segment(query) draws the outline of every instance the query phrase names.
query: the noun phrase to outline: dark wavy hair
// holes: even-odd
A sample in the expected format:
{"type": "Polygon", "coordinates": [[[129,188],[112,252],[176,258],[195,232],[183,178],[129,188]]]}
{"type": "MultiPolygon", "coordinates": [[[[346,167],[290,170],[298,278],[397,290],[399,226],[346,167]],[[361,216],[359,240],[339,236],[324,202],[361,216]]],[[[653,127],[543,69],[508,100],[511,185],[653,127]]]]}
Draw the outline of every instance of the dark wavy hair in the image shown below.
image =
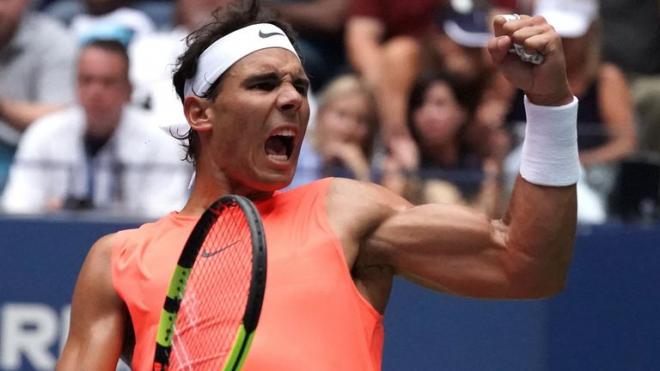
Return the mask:
{"type": "MultiPolygon", "coordinates": [[[[173,75],[173,83],[178,96],[184,102],[184,85],[186,80],[194,77],[196,73],[200,56],[211,44],[229,33],[253,24],[264,23],[274,24],[283,30],[299,54],[294,32],[288,24],[278,19],[277,15],[268,9],[262,8],[258,0],[238,0],[231,4],[217,9],[212,14],[212,20],[208,23],[187,36],[186,40],[187,50],[178,57],[175,71],[173,75]]],[[[172,133],[177,137],[185,141],[186,155],[186,160],[196,165],[200,145],[198,134],[191,129],[183,135],[172,133]]],[[[213,100],[218,96],[224,75],[223,73],[201,97],[206,99],[213,100]]]]}

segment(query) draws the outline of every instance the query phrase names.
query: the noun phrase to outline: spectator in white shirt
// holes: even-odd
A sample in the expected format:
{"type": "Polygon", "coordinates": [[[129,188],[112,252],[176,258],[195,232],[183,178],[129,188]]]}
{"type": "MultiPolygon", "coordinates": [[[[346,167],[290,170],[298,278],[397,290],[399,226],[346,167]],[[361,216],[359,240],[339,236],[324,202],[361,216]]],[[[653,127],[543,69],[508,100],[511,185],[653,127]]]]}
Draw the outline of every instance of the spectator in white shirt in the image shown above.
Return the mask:
{"type": "Polygon", "coordinates": [[[77,73],[77,91],[79,104],[71,108],[45,117],[30,126],[19,144],[16,161],[12,167],[8,184],[3,195],[2,204],[6,211],[21,213],[44,213],[68,208],[77,209],[90,208],[141,216],[154,217],[179,208],[185,200],[187,182],[190,172],[188,165],[181,161],[179,143],[153,124],[145,113],[129,106],[131,87],[128,77],[128,56],[123,45],[117,41],[97,40],[84,45],[79,58],[77,73]]]}

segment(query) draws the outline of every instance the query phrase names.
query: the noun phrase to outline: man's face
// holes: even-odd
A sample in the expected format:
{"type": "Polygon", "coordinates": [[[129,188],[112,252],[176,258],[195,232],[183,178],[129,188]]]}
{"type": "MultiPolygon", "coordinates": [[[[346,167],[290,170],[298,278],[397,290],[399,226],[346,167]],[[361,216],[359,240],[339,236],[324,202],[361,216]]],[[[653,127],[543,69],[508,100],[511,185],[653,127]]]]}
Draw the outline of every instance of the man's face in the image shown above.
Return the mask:
{"type": "Polygon", "coordinates": [[[92,134],[105,135],[112,131],[117,124],[124,104],[129,100],[131,89],[127,74],[126,60],[120,54],[93,46],[84,49],[80,57],[77,74],[78,99],[86,114],[88,126],[88,131],[92,134]]]}
{"type": "Polygon", "coordinates": [[[309,107],[307,96],[309,81],[297,57],[289,51],[279,48],[268,48],[253,53],[240,60],[226,72],[219,88],[219,94],[207,109],[213,125],[209,140],[209,145],[202,151],[212,151],[210,155],[215,167],[222,171],[235,188],[255,191],[270,192],[287,186],[292,180],[309,117],[309,107]]]}
{"type": "Polygon", "coordinates": [[[23,13],[27,6],[28,2],[27,0],[0,0],[0,48],[7,44],[13,36],[20,22],[23,13]]]}

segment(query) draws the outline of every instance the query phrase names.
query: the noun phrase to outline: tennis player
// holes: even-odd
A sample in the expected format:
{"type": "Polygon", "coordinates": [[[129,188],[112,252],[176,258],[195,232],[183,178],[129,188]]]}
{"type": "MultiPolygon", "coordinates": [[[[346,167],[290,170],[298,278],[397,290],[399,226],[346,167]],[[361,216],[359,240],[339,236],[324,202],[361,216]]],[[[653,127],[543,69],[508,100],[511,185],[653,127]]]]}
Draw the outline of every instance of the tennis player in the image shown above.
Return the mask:
{"type": "Polygon", "coordinates": [[[576,138],[577,102],[568,87],[560,38],[542,17],[494,18],[495,37],[487,45],[492,58],[511,82],[526,92],[527,129],[520,172],[505,218],[493,221],[466,207],[433,204],[414,206],[379,186],[345,179],[324,179],[287,192],[280,192],[292,179],[309,116],[307,96],[309,84],[288,27],[264,15],[255,4],[223,9],[214,22],[194,33],[173,78],[191,128],[189,153],[196,167],[195,184],[185,208],[139,228],[105,236],[93,246],[82,268],[74,294],[69,337],[57,368],[61,370],[112,370],[125,349],[134,370],[150,370],[153,362],[157,324],[171,274],[188,234],[204,209],[220,196],[231,192],[247,196],[255,202],[263,218],[268,244],[268,278],[260,322],[244,370],[380,370],[384,334],[382,318],[395,274],[436,290],[471,297],[504,298],[540,298],[555,294],[563,288],[572,252],[576,223],[575,185],[579,172],[576,138]],[[527,52],[543,54],[544,62],[538,65],[523,62],[511,50],[514,43],[523,46],[527,52]]]}

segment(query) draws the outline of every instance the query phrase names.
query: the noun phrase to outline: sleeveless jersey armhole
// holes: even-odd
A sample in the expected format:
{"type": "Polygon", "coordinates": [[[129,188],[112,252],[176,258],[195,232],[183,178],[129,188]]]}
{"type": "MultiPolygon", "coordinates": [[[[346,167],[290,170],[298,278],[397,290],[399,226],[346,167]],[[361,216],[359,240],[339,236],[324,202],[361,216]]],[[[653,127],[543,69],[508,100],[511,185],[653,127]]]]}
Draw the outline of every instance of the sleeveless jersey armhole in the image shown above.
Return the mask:
{"type": "MultiPolygon", "coordinates": [[[[322,204],[319,210],[323,210],[323,212],[319,219],[321,227],[328,233],[333,236],[333,245],[335,250],[342,262],[346,262],[346,259],[341,241],[330,224],[327,210],[327,201],[330,187],[332,182],[335,178],[326,178],[321,181],[319,192],[319,202],[322,204]]],[[[346,279],[350,281],[351,286],[358,300],[367,311],[378,323],[382,323],[383,319],[383,315],[364,297],[357,287],[354,281],[350,270],[347,264],[342,264],[345,274],[346,279]]]]}
{"type": "Polygon", "coordinates": [[[127,302],[119,281],[121,276],[120,272],[125,265],[123,258],[127,252],[126,242],[129,238],[130,230],[123,230],[115,233],[115,237],[113,240],[113,245],[111,248],[111,257],[110,261],[111,267],[111,274],[112,286],[115,291],[122,301],[127,302]]]}

